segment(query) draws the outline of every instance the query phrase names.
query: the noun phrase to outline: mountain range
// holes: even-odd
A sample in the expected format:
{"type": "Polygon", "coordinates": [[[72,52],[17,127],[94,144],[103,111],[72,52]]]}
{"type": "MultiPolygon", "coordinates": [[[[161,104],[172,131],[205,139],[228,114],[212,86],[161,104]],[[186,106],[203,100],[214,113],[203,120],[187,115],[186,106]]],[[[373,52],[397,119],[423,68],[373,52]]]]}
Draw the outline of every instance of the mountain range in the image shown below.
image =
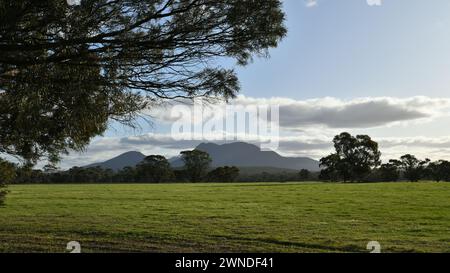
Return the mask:
{"type": "MultiPolygon", "coordinates": [[[[212,167],[231,166],[260,169],[265,167],[272,172],[281,171],[306,169],[312,171],[320,171],[319,162],[307,157],[284,157],[273,151],[263,151],[257,146],[252,144],[241,142],[236,142],[222,145],[211,143],[203,143],[197,146],[195,149],[209,153],[212,159],[212,167]]],[[[120,170],[126,167],[133,167],[140,163],[146,156],[140,152],[132,151],[120,155],[104,162],[92,164],[84,167],[99,167],[116,171],[120,170]]],[[[175,157],[168,160],[174,168],[180,168],[184,165],[181,157],[175,157]]]]}

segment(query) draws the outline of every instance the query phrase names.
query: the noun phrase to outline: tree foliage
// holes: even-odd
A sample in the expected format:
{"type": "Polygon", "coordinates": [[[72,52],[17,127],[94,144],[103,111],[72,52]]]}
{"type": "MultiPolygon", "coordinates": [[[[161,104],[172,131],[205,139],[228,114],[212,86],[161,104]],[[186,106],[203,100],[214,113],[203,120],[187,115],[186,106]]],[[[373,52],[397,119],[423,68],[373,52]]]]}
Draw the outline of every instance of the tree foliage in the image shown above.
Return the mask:
{"type": "Polygon", "coordinates": [[[412,182],[416,182],[418,181],[425,176],[425,170],[427,169],[427,165],[430,161],[431,160],[427,159],[423,161],[418,159],[413,155],[409,154],[405,154],[407,155],[402,156],[399,161],[400,167],[404,174],[405,178],[412,182]]]}
{"type": "Polygon", "coordinates": [[[207,181],[214,182],[235,182],[239,175],[239,168],[238,168],[234,166],[225,166],[223,167],[219,167],[209,172],[207,176],[207,181]]]}
{"type": "Polygon", "coordinates": [[[399,180],[400,176],[400,161],[396,160],[390,160],[389,162],[381,165],[379,171],[381,180],[387,182],[395,182],[399,180]]]}
{"type": "Polygon", "coordinates": [[[5,196],[6,196],[7,192],[6,188],[6,184],[9,183],[15,178],[16,174],[15,169],[15,165],[4,160],[0,158],[0,205],[3,205],[5,196]]]}
{"type": "Polygon", "coordinates": [[[140,182],[150,182],[154,183],[169,182],[173,181],[174,175],[169,162],[164,156],[158,155],[152,155],[145,158],[142,163],[139,164],[136,168],[136,179],[140,182]]]}
{"type": "Polygon", "coordinates": [[[205,177],[211,164],[212,160],[208,153],[198,150],[191,151],[185,151],[181,152],[181,156],[183,161],[185,165],[184,167],[187,174],[191,182],[198,182],[202,181],[205,177]]]}
{"type": "Polygon", "coordinates": [[[427,167],[427,172],[431,179],[438,182],[443,181],[450,181],[450,162],[445,160],[441,160],[434,162],[430,163],[427,167]]]}
{"type": "Polygon", "coordinates": [[[0,0],[0,129],[0,152],[18,156],[34,163],[40,158],[46,158],[52,162],[58,161],[59,155],[71,149],[80,150],[95,136],[105,131],[110,120],[131,124],[141,110],[172,99],[201,97],[230,99],[240,90],[236,72],[218,65],[221,58],[233,58],[241,65],[245,65],[255,56],[267,56],[268,49],[276,46],[286,32],[280,0],[156,0],[140,1],[82,0],[79,5],[69,5],[67,0],[0,0]]]}
{"type": "Polygon", "coordinates": [[[320,160],[321,167],[324,167],[321,177],[331,180],[356,181],[362,181],[371,171],[375,167],[379,166],[381,153],[378,149],[378,144],[366,135],[357,135],[356,137],[352,136],[348,133],[342,133],[333,139],[334,147],[336,152],[320,160]]]}
{"type": "Polygon", "coordinates": [[[306,169],[302,169],[302,171],[301,169],[298,175],[300,180],[305,181],[306,181],[311,178],[311,173],[310,171],[306,169]]]}

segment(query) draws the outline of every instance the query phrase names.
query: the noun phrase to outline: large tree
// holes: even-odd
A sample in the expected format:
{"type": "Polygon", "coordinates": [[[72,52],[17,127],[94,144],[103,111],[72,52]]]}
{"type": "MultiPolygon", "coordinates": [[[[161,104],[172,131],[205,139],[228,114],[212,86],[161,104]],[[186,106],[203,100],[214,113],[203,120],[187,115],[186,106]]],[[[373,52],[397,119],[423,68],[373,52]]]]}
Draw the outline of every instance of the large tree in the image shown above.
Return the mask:
{"type": "Polygon", "coordinates": [[[427,167],[427,170],[425,171],[429,177],[435,181],[439,182],[442,181],[450,181],[450,162],[445,160],[440,160],[438,161],[429,163],[427,167]]]}
{"type": "Polygon", "coordinates": [[[382,164],[379,169],[380,179],[385,182],[394,182],[398,181],[400,177],[400,173],[401,161],[395,160],[389,160],[389,162],[387,163],[382,164]]]}
{"type": "Polygon", "coordinates": [[[324,167],[321,177],[330,177],[330,179],[340,179],[344,181],[362,181],[371,171],[375,167],[379,166],[381,153],[378,148],[378,144],[366,135],[361,135],[353,136],[345,132],[337,136],[333,139],[334,147],[336,152],[320,160],[321,167],[324,167]]]}
{"type": "Polygon", "coordinates": [[[427,166],[428,165],[430,161],[429,159],[423,160],[421,160],[410,154],[406,154],[400,158],[400,167],[403,172],[405,178],[412,182],[416,182],[425,177],[427,166]]]}
{"type": "Polygon", "coordinates": [[[239,92],[239,83],[234,71],[220,65],[222,58],[234,58],[240,66],[247,64],[254,55],[267,56],[268,49],[276,46],[286,33],[280,0],[82,0],[75,4],[67,4],[78,1],[56,0],[0,0],[0,152],[20,157],[32,163],[43,157],[52,162],[58,161],[59,155],[71,149],[82,150],[94,136],[101,134],[106,130],[109,121],[116,120],[131,125],[141,110],[171,99],[201,97],[230,99],[239,92]]]}
{"type": "Polygon", "coordinates": [[[136,168],[136,177],[137,181],[142,182],[149,182],[154,183],[169,182],[174,179],[174,175],[169,162],[164,156],[158,155],[152,155],[146,157],[136,168]]]}
{"type": "Polygon", "coordinates": [[[181,152],[181,156],[183,161],[185,165],[185,172],[188,177],[190,182],[201,182],[206,176],[210,167],[212,160],[209,154],[206,152],[198,150],[191,151],[185,151],[181,152]]]}

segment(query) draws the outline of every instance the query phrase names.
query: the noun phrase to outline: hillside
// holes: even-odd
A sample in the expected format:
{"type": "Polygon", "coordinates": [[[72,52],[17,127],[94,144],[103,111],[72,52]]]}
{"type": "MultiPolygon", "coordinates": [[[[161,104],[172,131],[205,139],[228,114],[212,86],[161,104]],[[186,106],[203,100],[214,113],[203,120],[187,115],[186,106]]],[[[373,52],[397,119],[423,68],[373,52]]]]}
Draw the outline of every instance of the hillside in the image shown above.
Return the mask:
{"type": "MultiPolygon", "coordinates": [[[[203,143],[196,147],[196,149],[209,153],[212,159],[212,167],[228,166],[247,167],[263,167],[294,170],[307,169],[311,171],[320,171],[319,162],[310,158],[304,157],[284,157],[273,151],[262,151],[258,146],[242,142],[235,142],[237,143],[224,144],[220,145],[212,143],[203,143]]],[[[171,164],[176,167],[180,167],[184,164],[181,159],[177,158],[171,161],[171,164]]]]}
{"type": "MultiPolygon", "coordinates": [[[[212,159],[212,167],[229,166],[236,166],[242,168],[254,168],[254,170],[261,169],[261,172],[265,171],[273,173],[278,171],[282,172],[297,171],[303,169],[307,169],[311,171],[316,171],[320,170],[318,161],[305,157],[284,157],[273,151],[262,151],[258,146],[242,142],[226,144],[219,145],[212,143],[203,143],[194,148],[209,153],[212,159]]],[[[100,167],[117,171],[127,167],[133,167],[140,163],[145,157],[143,153],[132,151],[134,152],[128,152],[106,161],[89,165],[84,167],[100,167]]],[[[183,167],[184,163],[178,156],[169,160],[173,168],[179,168],[183,167]]]]}

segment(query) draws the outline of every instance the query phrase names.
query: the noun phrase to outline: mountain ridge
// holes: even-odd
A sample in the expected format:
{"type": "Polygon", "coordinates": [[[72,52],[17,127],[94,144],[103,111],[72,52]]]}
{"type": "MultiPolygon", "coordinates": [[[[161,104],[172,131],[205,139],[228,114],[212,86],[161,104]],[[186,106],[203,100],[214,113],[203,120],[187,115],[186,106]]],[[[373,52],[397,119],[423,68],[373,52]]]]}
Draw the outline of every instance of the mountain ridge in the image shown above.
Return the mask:
{"type": "MultiPolygon", "coordinates": [[[[195,149],[209,153],[212,159],[212,167],[230,166],[243,167],[252,167],[291,170],[296,170],[307,169],[311,171],[320,171],[319,162],[307,157],[284,157],[273,151],[263,151],[256,145],[243,142],[238,142],[222,144],[210,143],[200,143],[195,149]]],[[[85,166],[86,167],[99,167],[112,169],[115,171],[128,167],[132,167],[137,165],[146,157],[143,153],[133,151],[125,153],[104,162],[96,163],[85,166]]],[[[180,156],[169,159],[172,167],[177,168],[183,168],[184,164],[180,156]]]]}

